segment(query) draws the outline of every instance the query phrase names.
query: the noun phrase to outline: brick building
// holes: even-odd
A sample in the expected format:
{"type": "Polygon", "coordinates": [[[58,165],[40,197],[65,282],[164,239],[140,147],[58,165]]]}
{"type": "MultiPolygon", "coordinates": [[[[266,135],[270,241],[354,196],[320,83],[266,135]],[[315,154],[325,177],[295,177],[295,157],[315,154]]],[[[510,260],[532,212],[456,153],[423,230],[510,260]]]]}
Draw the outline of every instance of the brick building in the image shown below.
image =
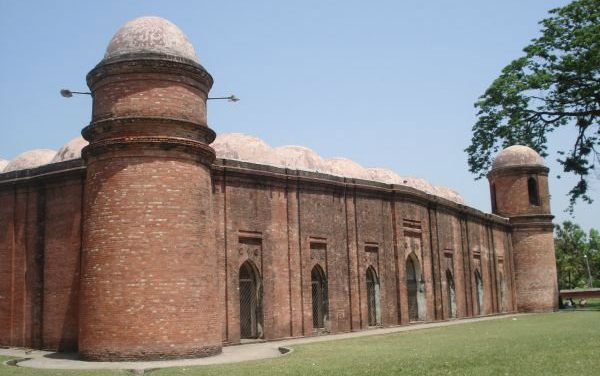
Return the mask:
{"type": "Polygon", "coordinates": [[[365,169],[348,160],[324,160],[303,147],[270,148],[255,138],[230,134],[216,139],[206,120],[206,102],[213,80],[201,65],[191,44],[174,24],[156,17],[142,17],[123,26],[111,40],[103,60],[86,76],[93,98],[92,121],[82,130],[83,139],[75,139],[59,151],[34,150],[2,164],[0,176],[0,345],[79,352],[82,358],[95,360],[154,359],[207,356],[219,353],[223,345],[239,343],[242,339],[271,339],[365,330],[369,328],[522,311],[548,311],[557,309],[557,288],[547,176],[549,170],[536,152],[524,146],[512,146],[499,153],[489,174],[493,215],[466,206],[454,192],[380,169],[365,169]]]}

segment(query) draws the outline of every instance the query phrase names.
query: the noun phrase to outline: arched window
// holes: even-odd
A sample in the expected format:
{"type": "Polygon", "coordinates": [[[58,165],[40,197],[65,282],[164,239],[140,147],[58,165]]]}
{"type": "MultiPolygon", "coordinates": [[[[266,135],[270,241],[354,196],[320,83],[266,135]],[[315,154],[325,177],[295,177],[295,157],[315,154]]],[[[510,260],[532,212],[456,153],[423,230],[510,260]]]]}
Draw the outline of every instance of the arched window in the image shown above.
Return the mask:
{"type": "Polygon", "coordinates": [[[478,270],[476,270],[475,273],[476,290],[476,294],[477,300],[476,299],[477,308],[477,312],[480,316],[481,315],[485,314],[484,309],[484,301],[483,296],[484,292],[483,288],[483,284],[481,276],[478,270]]]}
{"type": "Polygon", "coordinates": [[[527,182],[528,186],[528,190],[529,200],[530,205],[539,206],[540,204],[538,187],[537,180],[533,177],[529,177],[527,182]]]}
{"type": "Polygon", "coordinates": [[[240,323],[240,336],[242,339],[246,338],[258,338],[262,337],[262,290],[260,277],[256,266],[250,261],[246,261],[241,266],[239,272],[240,323]]]}
{"type": "Polygon", "coordinates": [[[367,269],[366,278],[367,295],[368,317],[368,326],[376,326],[381,325],[380,302],[380,288],[379,281],[375,269],[371,266],[367,269]]]}
{"type": "Polygon", "coordinates": [[[325,329],[328,319],[328,289],[326,276],[322,268],[317,264],[312,269],[311,273],[313,320],[313,329],[325,329]]]}
{"type": "Polygon", "coordinates": [[[406,271],[407,287],[408,299],[409,321],[424,321],[426,317],[425,304],[424,282],[422,279],[420,264],[417,257],[414,252],[407,258],[406,265],[406,271]]]}
{"type": "Polygon", "coordinates": [[[452,274],[450,270],[447,270],[446,273],[447,296],[447,302],[449,311],[448,318],[455,318],[456,316],[455,290],[454,280],[452,274]]]}

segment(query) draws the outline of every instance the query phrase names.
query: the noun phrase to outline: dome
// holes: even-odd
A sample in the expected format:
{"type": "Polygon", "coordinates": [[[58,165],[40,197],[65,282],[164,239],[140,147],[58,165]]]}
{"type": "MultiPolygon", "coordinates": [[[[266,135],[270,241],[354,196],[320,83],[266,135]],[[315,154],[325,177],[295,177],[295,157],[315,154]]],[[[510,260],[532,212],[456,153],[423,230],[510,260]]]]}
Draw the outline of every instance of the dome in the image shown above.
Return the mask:
{"type": "Polygon", "coordinates": [[[273,160],[274,164],[284,166],[289,168],[310,171],[323,172],[325,168],[324,166],[323,159],[311,149],[305,147],[293,145],[278,147],[272,150],[273,160]]]}
{"type": "Polygon", "coordinates": [[[534,150],[527,146],[519,145],[513,145],[502,150],[495,158],[492,164],[492,169],[496,169],[508,167],[521,166],[529,166],[534,165],[541,166],[545,166],[543,158],[534,150]]]}
{"type": "Polygon", "coordinates": [[[80,136],[71,140],[61,147],[58,151],[54,157],[51,162],[52,163],[60,162],[75,159],[81,158],[81,150],[89,143],[80,136]]]}
{"type": "Polygon", "coordinates": [[[239,160],[258,163],[267,163],[267,161],[271,152],[271,147],[262,140],[256,137],[238,133],[231,133],[227,134],[218,134],[211,146],[215,151],[217,158],[239,160]]]}
{"type": "Polygon", "coordinates": [[[402,177],[397,174],[389,169],[381,168],[367,168],[366,171],[370,176],[370,180],[377,181],[389,184],[402,184],[402,177]]]}
{"type": "Polygon", "coordinates": [[[23,153],[19,155],[8,163],[3,172],[8,172],[18,170],[28,169],[38,167],[50,163],[56,154],[55,150],[43,149],[35,149],[23,153]]]}
{"type": "Polygon", "coordinates": [[[164,54],[180,58],[184,58],[199,63],[199,60],[196,54],[193,46],[182,31],[174,24],[167,20],[159,17],[149,16],[134,19],[122,26],[112,38],[106,50],[104,60],[111,60],[138,54],[155,53],[164,54]]]}
{"type": "Polygon", "coordinates": [[[349,159],[345,158],[331,158],[325,160],[327,171],[325,172],[333,175],[340,176],[357,179],[363,179],[368,180],[372,177],[367,170],[359,164],[349,159]]]}
{"type": "Polygon", "coordinates": [[[8,165],[9,161],[7,160],[1,159],[0,157],[0,173],[2,173],[5,167],[8,165]]]}

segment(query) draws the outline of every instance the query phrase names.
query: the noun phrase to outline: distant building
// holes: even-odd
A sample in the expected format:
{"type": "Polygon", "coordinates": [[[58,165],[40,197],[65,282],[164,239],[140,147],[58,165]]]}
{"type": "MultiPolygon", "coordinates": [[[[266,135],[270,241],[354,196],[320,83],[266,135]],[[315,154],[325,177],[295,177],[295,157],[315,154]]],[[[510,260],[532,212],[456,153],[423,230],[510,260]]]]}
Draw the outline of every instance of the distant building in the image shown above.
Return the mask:
{"type": "Polygon", "coordinates": [[[350,160],[325,160],[306,148],[296,147],[271,148],[258,139],[241,135],[225,135],[217,140],[206,122],[206,100],[214,79],[200,64],[192,45],[175,25],[158,17],[143,17],[125,24],[111,40],[103,60],[86,76],[93,98],[92,122],[82,130],[83,139],[75,139],[59,151],[34,150],[4,163],[0,175],[0,345],[79,352],[82,358],[92,360],[157,359],[206,356],[220,353],[222,346],[254,338],[273,339],[350,331],[518,311],[551,311],[557,309],[557,287],[547,175],[549,170],[536,152],[524,146],[512,146],[499,153],[489,174],[493,214],[486,214],[467,206],[455,192],[381,169],[365,169],[350,160]]]}

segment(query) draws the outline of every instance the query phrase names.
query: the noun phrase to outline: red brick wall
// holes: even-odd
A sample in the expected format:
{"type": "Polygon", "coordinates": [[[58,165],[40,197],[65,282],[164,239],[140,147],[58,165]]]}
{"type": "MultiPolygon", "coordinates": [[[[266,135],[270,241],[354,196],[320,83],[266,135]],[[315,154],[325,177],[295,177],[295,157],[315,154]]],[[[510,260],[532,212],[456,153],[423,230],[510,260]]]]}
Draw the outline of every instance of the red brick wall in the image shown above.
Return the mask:
{"type": "Polygon", "coordinates": [[[558,293],[556,271],[556,263],[553,245],[553,234],[551,229],[527,229],[516,229],[513,233],[515,276],[517,295],[517,304],[519,312],[544,311],[552,311],[558,308],[558,293]]]}
{"type": "Polygon", "coordinates": [[[329,293],[329,324],[325,330],[333,333],[364,329],[368,326],[366,271],[370,264],[376,270],[380,281],[382,326],[388,326],[408,323],[405,264],[409,252],[405,249],[406,240],[415,238],[420,245],[417,254],[422,269],[426,293],[425,306],[427,321],[447,319],[449,315],[445,270],[451,267],[455,280],[457,317],[467,317],[477,313],[473,307],[475,293],[474,270],[479,267],[484,284],[485,314],[500,312],[499,278],[498,259],[502,260],[502,271],[508,280],[512,278],[510,267],[504,260],[511,257],[505,246],[507,240],[507,227],[495,225],[475,216],[465,215],[449,207],[429,208],[426,200],[420,203],[403,199],[392,199],[391,195],[375,190],[364,190],[348,186],[309,181],[286,174],[283,170],[266,167],[253,171],[256,166],[233,161],[220,161],[213,171],[213,202],[215,206],[216,242],[218,246],[220,290],[224,323],[222,327],[223,340],[227,343],[240,342],[239,303],[239,268],[247,259],[255,262],[263,280],[264,338],[271,339],[313,334],[312,320],[311,269],[317,262],[327,274],[329,293]],[[248,248],[241,240],[246,237],[260,238],[260,247],[248,248]],[[311,243],[325,244],[325,250],[318,254],[311,250],[311,243]],[[378,252],[365,252],[365,246],[375,247],[378,252]]]}
{"type": "Polygon", "coordinates": [[[512,303],[511,308],[521,311],[546,311],[558,309],[558,298],[555,254],[553,237],[552,218],[550,207],[550,198],[547,179],[548,169],[542,166],[523,166],[492,171],[488,177],[496,198],[496,213],[510,218],[513,228],[511,237],[513,253],[512,264],[507,264],[505,268],[512,268],[515,278],[508,282],[513,285],[512,303]],[[534,178],[537,183],[539,199],[539,205],[531,204],[529,198],[528,179],[534,178]]]}
{"type": "Polygon", "coordinates": [[[156,150],[153,155],[127,156],[128,151],[111,153],[109,158],[91,158],[88,162],[87,175],[82,274],[81,284],[79,349],[82,356],[88,359],[142,359],[184,357],[210,355],[220,351],[221,335],[216,329],[220,321],[217,305],[216,255],[213,237],[206,235],[214,232],[212,211],[210,174],[207,167],[191,158],[188,154],[156,150]]]}
{"type": "MultiPolygon", "coordinates": [[[[443,320],[449,317],[445,271],[451,268],[455,283],[457,318],[476,315],[474,269],[479,268],[484,282],[485,314],[500,312],[499,275],[506,276],[509,311],[514,311],[512,256],[511,238],[506,224],[449,204],[439,204],[406,190],[393,193],[378,185],[358,186],[342,179],[293,172],[232,161],[219,161],[211,171],[173,150],[137,156],[118,152],[90,163],[87,172],[89,177],[87,215],[95,219],[89,223],[82,285],[84,294],[78,297],[81,176],[18,188],[0,184],[0,224],[8,230],[0,235],[0,257],[11,262],[0,263],[0,323],[1,344],[34,346],[65,350],[73,349],[78,338],[84,356],[122,358],[190,356],[212,351],[222,343],[239,343],[239,267],[245,260],[253,260],[263,281],[264,339],[313,335],[310,270],[318,262],[327,274],[329,293],[329,332],[336,333],[367,328],[366,269],[372,264],[380,280],[382,326],[408,324],[405,262],[415,246],[425,283],[426,321],[443,320]],[[25,269],[39,245],[40,222],[43,226],[42,326],[31,303],[40,279],[25,277],[25,269]],[[326,244],[325,253],[311,251],[311,243],[326,244]],[[42,344],[34,344],[36,330],[43,331],[42,344]],[[43,189],[44,210],[40,210],[39,189],[43,189]],[[201,234],[215,232],[215,240],[201,234]],[[366,252],[366,246],[377,248],[377,252],[366,252]],[[78,318],[81,322],[80,338],[77,332],[78,318]]],[[[536,247],[516,236],[515,247],[536,247]]]]}
{"type": "Polygon", "coordinates": [[[46,208],[44,222],[45,229],[44,256],[43,326],[43,348],[62,351],[73,351],[77,349],[78,335],[78,302],[81,241],[81,216],[83,185],[83,181],[79,176],[62,182],[52,182],[46,185],[46,208]]]}
{"type": "Polygon", "coordinates": [[[42,178],[10,184],[0,184],[0,235],[0,311],[0,344],[56,350],[75,350],[77,342],[77,314],[79,277],[80,224],[82,180],[78,174],[61,174],[60,179],[42,178]]]}
{"type": "Polygon", "coordinates": [[[208,145],[214,138],[214,133],[206,126],[206,99],[213,79],[201,66],[168,60],[141,59],[99,64],[88,74],[87,79],[94,100],[92,123],[81,132],[90,143],[83,153],[87,171],[83,218],[83,241],[79,333],[79,352],[83,358],[95,360],[158,359],[205,356],[221,352],[221,306],[218,302],[217,257],[215,246],[210,165],[215,153],[208,145]]]}
{"type": "Polygon", "coordinates": [[[197,122],[206,123],[206,94],[197,88],[194,81],[182,75],[152,72],[150,73],[127,73],[127,80],[123,80],[121,76],[109,76],[96,85],[94,92],[93,121],[110,118],[142,116],[147,117],[173,118],[197,122]]]}

